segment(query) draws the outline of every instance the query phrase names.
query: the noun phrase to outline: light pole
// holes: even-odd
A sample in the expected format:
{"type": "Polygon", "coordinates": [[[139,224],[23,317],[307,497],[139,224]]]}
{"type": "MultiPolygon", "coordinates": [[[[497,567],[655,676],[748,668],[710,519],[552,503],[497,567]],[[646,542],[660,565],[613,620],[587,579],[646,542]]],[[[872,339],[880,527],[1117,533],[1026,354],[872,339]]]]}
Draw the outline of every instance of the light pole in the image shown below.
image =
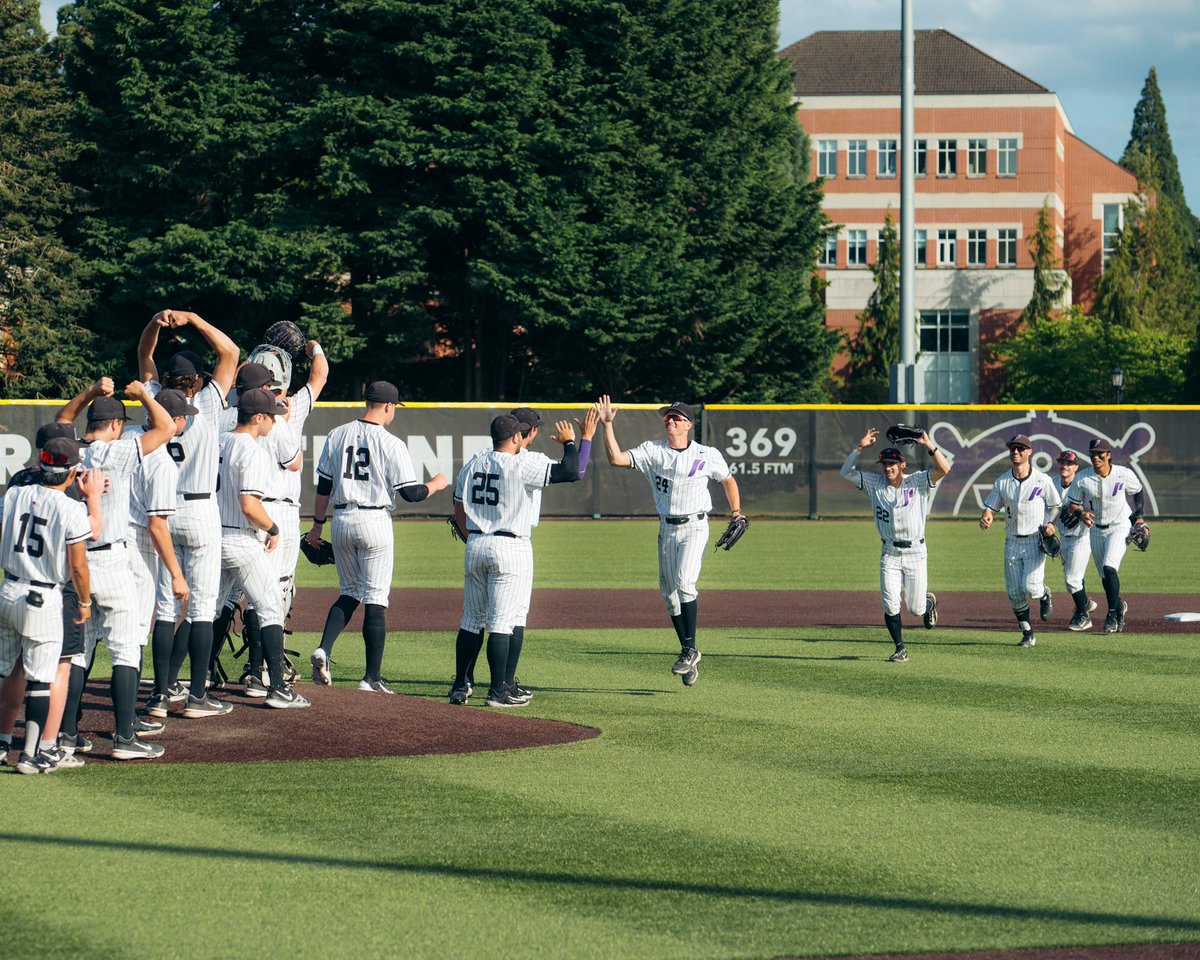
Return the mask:
{"type": "Polygon", "coordinates": [[[1114,397],[1115,403],[1119,405],[1123,403],[1123,394],[1124,372],[1122,368],[1118,366],[1113,369],[1111,379],[1114,392],[1114,397]]]}

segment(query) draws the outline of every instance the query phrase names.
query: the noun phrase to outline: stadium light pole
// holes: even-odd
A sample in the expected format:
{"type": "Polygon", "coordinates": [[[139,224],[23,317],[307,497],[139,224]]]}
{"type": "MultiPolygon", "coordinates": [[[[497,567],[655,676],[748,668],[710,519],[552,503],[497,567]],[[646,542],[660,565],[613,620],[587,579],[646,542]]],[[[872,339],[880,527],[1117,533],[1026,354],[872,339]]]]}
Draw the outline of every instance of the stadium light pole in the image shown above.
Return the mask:
{"type": "Polygon", "coordinates": [[[893,366],[890,399],[895,403],[916,403],[915,376],[914,250],[915,242],[915,212],[914,147],[915,45],[913,23],[913,0],[902,0],[901,49],[901,138],[899,158],[901,184],[900,201],[900,300],[899,308],[900,342],[900,364],[893,366]]]}

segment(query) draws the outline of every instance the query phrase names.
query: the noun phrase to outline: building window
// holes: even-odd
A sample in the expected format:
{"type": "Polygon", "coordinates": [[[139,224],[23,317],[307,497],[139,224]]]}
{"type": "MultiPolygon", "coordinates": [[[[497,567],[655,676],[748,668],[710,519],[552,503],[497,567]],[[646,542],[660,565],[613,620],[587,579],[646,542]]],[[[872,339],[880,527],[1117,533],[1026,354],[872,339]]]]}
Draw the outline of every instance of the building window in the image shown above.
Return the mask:
{"type": "Polygon", "coordinates": [[[1017,263],[1017,231],[1014,227],[1009,229],[1002,229],[998,231],[997,250],[997,262],[999,266],[1006,266],[1015,267],[1017,263]]]}
{"type": "Polygon", "coordinates": [[[974,400],[974,360],[971,349],[972,328],[969,312],[964,310],[941,310],[937,311],[921,311],[918,326],[918,339],[922,362],[925,400],[932,403],[968,403],[974,400]]]}
{"type": "Polygon", "coordinates": [[[1001,177],[1015,177],[1017,173],[1017,139],[1012,138],[998,140],[998,153],[997,174],[1001,177]]]}
{"type": "Polygon", "coordinates": [[[867,230],[848,230],[847,261],[848,265],[867,265],[867,230]]]}
{"type": "Polygon", "coordinates": [[[938,230],[938,264],[944,266],[957,266],[957,230],[938,230]]]}
{"type": "Polygon", "coordinates": [[[880,140],[878,144],[877,165],[877,177],[890,178],[897,176],[897,140],[880,140]]]}
{"type": "Polygon", "coordinates": [[[968,143],[968,176],[985,176],[987,172],[987,141],[983,139],[970,139],[968,143]]]}
{"type": "Polygon", "coordinates": [[[937,174],[941,177],[955,177],[957,172],[957,140],[938,140],[938,167],[937,174]]]}
{"type": "Polygon", "coordinates": [[[939,310],[941,311],[921,311],[919,327],[919,350],[923,353],[964,353],[970,351],[970,332],[969,313],[965,311],[939,310]]]}
{"type": "Polygon", "coordinates": [[[837,248],[837,234],[831,231],[826,233],[820,253],[819,264],[823,266],[836,266],[837,248]]]}
{"type": "Polygon", "coordinates": [[[818,176],[825,178],[834,178],[837,174],[837,140],[819,140],[818,145],[818,176]]]}
{"type": "Polygon", "coordinates": [[[847,176],[852,177],[865,177],[867,173],[867,140],[849,140],[848,145],[848,153],[847,176]]]}
{"type": "Polygon", "coordinates": [[[967,266],[972,267],[985,267],[987,260],[987,254],[986,229],[972,229],[968,231],[967,256],[967,266]]]}
{"type": "Polygon", "coordinates": [[[923,139],[914,140],[914,177],[925,177],[927,174],[927,141],[923,139]]]}
{"type": "Polygon", "coordinates": [[[923,229],[916,229],[914,233],[915,242],[914,247],[914,262],[917,267],[925,267],[927,264],[927,231],[923,229]]]}
{"type": "Polygon", "coordinates": [[[1122,207],[1118,204],[1104,204],[1103,210],[1102,257],[1102,265],[1106,265],[1115,248],[1121,227],[1122,215],[1122,207]]]}

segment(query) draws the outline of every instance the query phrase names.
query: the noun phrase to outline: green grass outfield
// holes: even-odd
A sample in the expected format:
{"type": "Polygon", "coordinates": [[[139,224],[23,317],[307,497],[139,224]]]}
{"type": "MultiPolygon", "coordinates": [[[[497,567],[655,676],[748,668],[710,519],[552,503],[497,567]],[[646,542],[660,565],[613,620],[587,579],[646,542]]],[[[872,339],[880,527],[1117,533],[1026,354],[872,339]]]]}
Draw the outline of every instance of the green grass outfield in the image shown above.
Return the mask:
{"type": "MultiPolygon", "coordinates": [[[[688,691],[670,674],[672,631],[543,630],[531,632],[521,676],[539,691],[527,713],[600,727],[601,738],[565,746],[463,756],[199,766],[97,764],[48,777],[2,777],[0,913],[3,957],[440,957],[739,957],[1200,940],[1200,706],[1200,643],[1194,634],[1054,634],[1033,650],[1019,650],[1005,636],[945,630],[915,638],[909,664],[889,665],[877,629],[705,630],[700,684],[688,691]]],[[[821,584],[797,576],[782,585],[873,588],[875,547],[850,524],[761,524],[731,553],[709,559],[703,584],[764,587],[785,570],[821,570],[821,584]],[[857,582],[837,583],[843,552],[857,582]]],[[[549,524],[537,533],[541,585],[624,585],[653,589],[653,524],[549,524]],[[617,556],[581,557],[585,535],[617,556]]],[[[452,634],[392,635],[384,668],[402,693],[443,698],[449,685],[452,634]]],[[[945,524],[934,532],[934,557],[959,540],[983,570],[959,570],[955,583],[999,589],[1000,540],[962,524],[945,524]]],[[[1191,567],[1161,589],[1194,589],[1196,566],[1186,526],[1162,523],[1149,553],[1129,558],[1127,583],[1160,565],[1191,567]]],[[[454,554],[434,524],[404,524],[406,545],[431,544],[406,562],[439,586],[430,552],[454,554]]],[[[361,676],[361,640],[347,635],[337,647],[336,678],[361,676]]],[[[317,637],[293,637],[305,654],[317,637]]]]}

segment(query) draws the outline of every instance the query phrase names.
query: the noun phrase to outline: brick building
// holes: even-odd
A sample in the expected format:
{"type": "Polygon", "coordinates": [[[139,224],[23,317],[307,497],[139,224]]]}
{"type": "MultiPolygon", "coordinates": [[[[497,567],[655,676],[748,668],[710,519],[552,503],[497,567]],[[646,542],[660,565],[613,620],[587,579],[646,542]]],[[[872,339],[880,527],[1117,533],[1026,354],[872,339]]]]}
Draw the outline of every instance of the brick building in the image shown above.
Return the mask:
{"type": "MultiPolygon", "coordinates": [[[[1121,207],[1136,190],[1135,177],[1075,136],[1058,95],[942,29],[915,33],[915,214],[918,375],[923,378],[925,402],[987,402],[995,399],[1000,383],[994,363],[982,347],[1011,335],[1033,289],[1033,264],[1027,245],[1043,203],[1049,204],[1057,234],[1056,254],[1066,273],[1065,303],[1092,304],[1105,250],[1120,223],[1121,207]]],[[[887,208],[899,224],[900,31],[829,31],[815,33],[780,52],[793,68],[799,120],[811,138],[813,176],[825,178],[824,210],[837,227],[822,252],[821,265],[829,284],[826,293],[827,322],[831,328],[852,330],[874,287],[870,271],[887,208]]]]}

